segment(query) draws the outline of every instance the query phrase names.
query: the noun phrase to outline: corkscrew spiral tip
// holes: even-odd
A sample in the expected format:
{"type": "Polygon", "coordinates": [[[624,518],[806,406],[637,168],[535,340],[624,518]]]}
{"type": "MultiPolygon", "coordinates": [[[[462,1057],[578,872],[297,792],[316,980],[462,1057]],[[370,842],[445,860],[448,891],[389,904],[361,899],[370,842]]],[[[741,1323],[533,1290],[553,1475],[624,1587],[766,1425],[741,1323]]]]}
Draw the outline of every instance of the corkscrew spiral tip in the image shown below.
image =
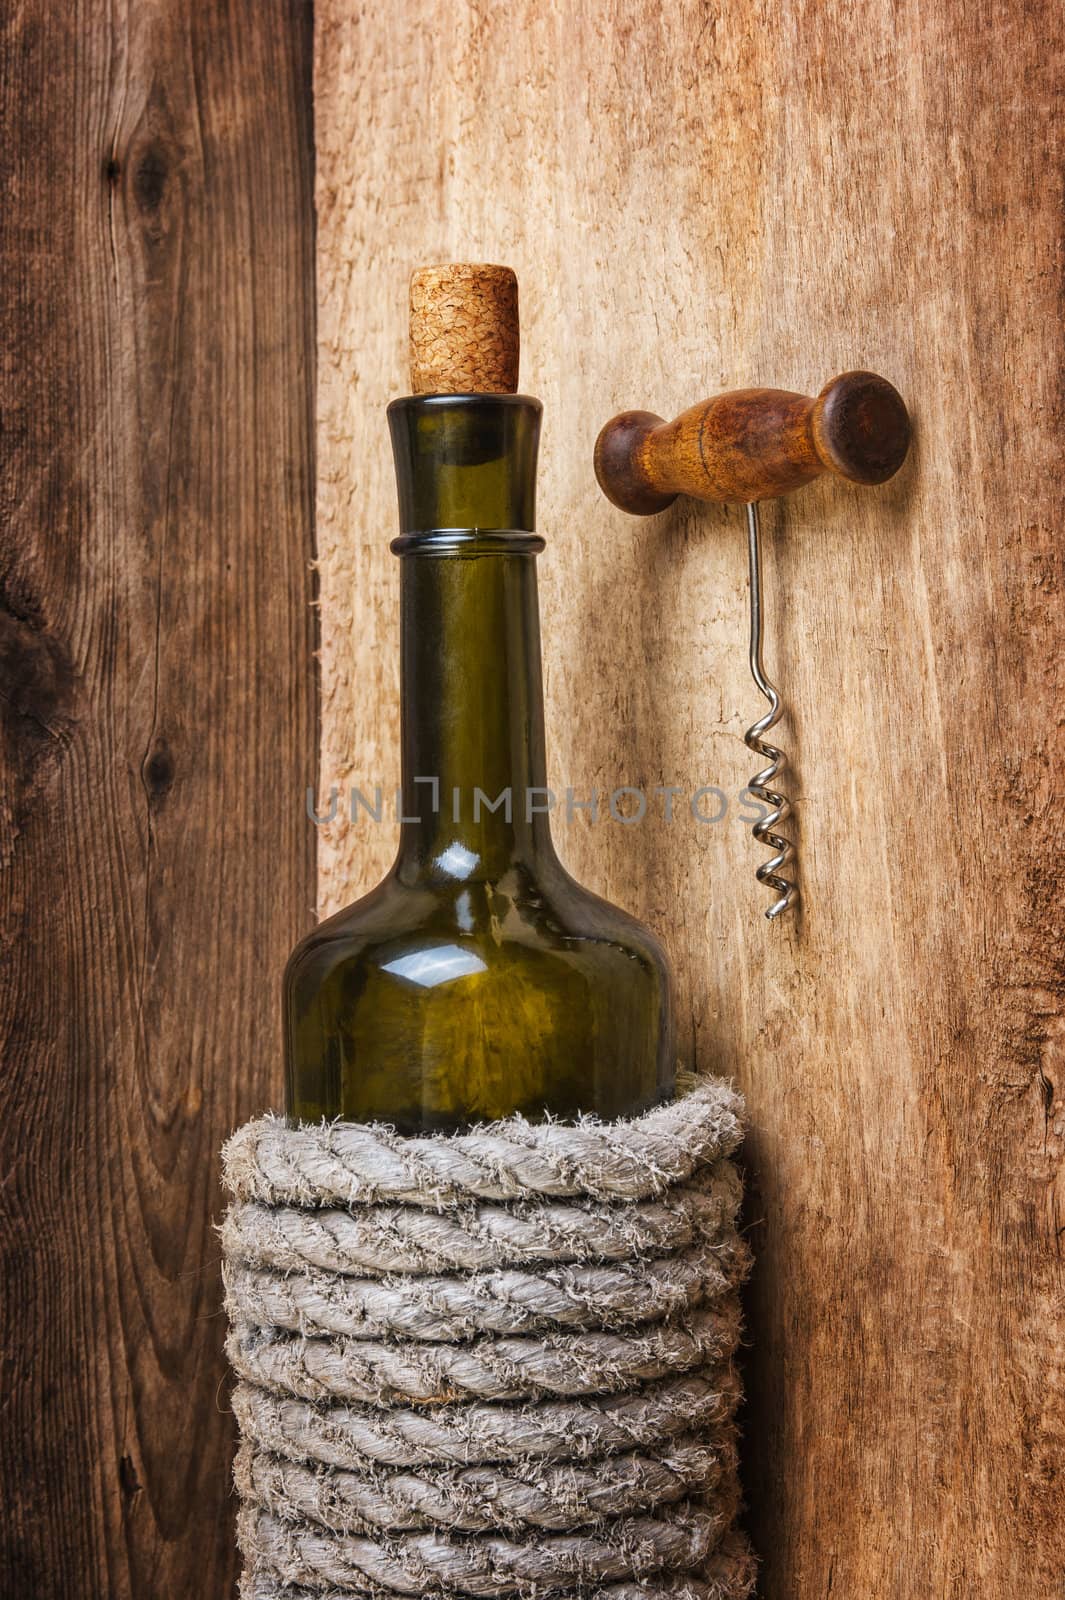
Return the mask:
{"type": "Polygon", "coordinates": [[[755,501],[746,505],[750,580],[750,667],[755,683],[770,705],[768,711],[748,729],[744,736],[746,746],[770,764],[753,775],[747,790],[771,810],[752,826],[755,840],[775,853],[756,869],[756,878],[778,897],[765,913],[769,921],[798,904],[799,891],[794,879],[781,875],[797,859],[794,845],[778,831],[791,814],[790,801],[773,786],[787,763],[783,751],[765,740],[764,736],[779,720],[782,714],[780,694],[765,673],[762,657],[763,616],[759,509],[755,501]]]}

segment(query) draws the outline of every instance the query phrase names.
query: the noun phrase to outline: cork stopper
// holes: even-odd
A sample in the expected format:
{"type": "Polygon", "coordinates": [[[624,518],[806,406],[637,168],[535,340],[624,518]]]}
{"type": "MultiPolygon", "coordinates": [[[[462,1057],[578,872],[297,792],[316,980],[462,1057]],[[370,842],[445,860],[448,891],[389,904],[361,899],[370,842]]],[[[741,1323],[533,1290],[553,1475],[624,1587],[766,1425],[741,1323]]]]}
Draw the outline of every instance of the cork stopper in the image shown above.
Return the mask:
{"type": "Polygon", "coordinates": [[[496,265],[457,263],[418,268],[412,275],[410,287],[410,373],[412,394],[516,393],[518,384],[519,336],[517,279],[512,269],[496,265]]]}

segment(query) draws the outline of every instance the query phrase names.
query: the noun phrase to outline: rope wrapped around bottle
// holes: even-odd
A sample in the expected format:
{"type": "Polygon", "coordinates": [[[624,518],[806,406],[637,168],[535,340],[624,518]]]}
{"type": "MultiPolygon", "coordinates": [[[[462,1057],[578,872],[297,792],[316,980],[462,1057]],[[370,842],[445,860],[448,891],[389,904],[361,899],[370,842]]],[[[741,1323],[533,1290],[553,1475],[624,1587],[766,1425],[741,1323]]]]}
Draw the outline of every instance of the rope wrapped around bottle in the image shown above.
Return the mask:
{"type": "Polygon", "coordinates": [[[741,1600],[753,1588],[753,1558],[733,1526],[738,1507],[734,1413],[740,1393],[731,1361],[741,1334],[738,1292],[749,1257],[735,1224],[742,1186],[730,1157],[741,1137],[742,1104],[728,1084],[699,1078],[674,1102],[627,1121],[530,1124],[519,1116],[456,1135],[404,1138],[386,1127],[339,1123],[292,1128],[273,1116],[252,1121],[230,1138],[222,1157],[231,1200],[221,1231],[240,1446],[235,1467],[243,1600],[344,1600],[379,1596],[701,1600],[741,1600]]]}

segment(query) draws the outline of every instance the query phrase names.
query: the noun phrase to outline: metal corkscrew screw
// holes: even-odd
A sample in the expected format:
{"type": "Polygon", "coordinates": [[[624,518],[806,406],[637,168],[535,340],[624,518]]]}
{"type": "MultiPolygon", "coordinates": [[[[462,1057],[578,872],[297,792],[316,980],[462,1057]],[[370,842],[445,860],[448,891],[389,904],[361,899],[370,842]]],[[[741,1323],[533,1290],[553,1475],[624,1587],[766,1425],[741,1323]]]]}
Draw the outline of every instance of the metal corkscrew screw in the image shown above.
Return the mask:
{"type": "Polygon", "coordinates": [[[763,661],[763,607],[759,502],[797,489],[827,471],[854,483],[872,485],[888,481],[905,461],[911,437],[910,419],[902,398],[887,380],[866,371],[849,371],[830,381],[816,398],[781,390],[756,388],[731,392],[697,404],[670,423],[644,410],[620,413],[602,428],[595,447],[595,470],[601,489],[612,503],[631,514],[648,515],[665,510],[680,493],[708,501],[746,505],[750,585],[750,669],[770,709],[744,734],[746,746],[769,763],[750,780],[748,790],[771,809],[752,827],[755,839],[774,853],[756,869],[756,878],[777,896],[765,914],[772,921],[799,902],[795,846],[779,831],[791,814],[790,802],[776,786],[787,759],[764,736],[782,717],[781,695],[766,674],[763,661]]]}
{"type": "Polygon", "coordinates": [[[786,757],[781,750],[765,741],[764,735],[781,719],[782,708],[780,694],[765,672],[762,653],[763,623],[760,523],[757,501],[746,504],[749,568],[750,630],[749,661],[754,682],[769,703],[769,710],[745,732],[745,745],[770,763],[749,780],[748,791],[770,808],[769,814],[753,824],[752,832],[756,840],[776,853],[756,869],[756,878],[779,896],[764,914],[770,920],[794,906],[799,894],[796,883],[780,874],[796,858],[794,844],[776,831],[791,813],[791,806],[787,797],[772,787],[786,763],[786,757]]]}

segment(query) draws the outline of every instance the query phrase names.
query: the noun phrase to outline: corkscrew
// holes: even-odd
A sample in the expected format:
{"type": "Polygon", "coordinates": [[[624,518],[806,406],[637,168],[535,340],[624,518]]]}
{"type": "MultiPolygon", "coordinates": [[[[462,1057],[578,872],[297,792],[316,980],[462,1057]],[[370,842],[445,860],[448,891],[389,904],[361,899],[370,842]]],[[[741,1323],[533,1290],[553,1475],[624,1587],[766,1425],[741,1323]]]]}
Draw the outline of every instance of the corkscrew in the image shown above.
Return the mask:
{"type": "Polygon", "coordinates": [[[795,845],[781,831],[791,812],[790,802],[777,786],[786,762],[785,754],[764,737],[784,715],[780,694],[766,673],[763,660],[764,614],[759,503],[797,489],[827,471],[856,484],[877,485],[890,479],[904,462],[911,438],[910,418],[901,396],[888,381],[867,371],[850,371],[831,380],[815,399],[783,390],[755,388],[726,393],[692,407],[670,423],[644,410],[620,413],[603,427],[595,447],[595,472],[601,488],[612,504],[632,514],[651,515],[666,509],[678,495],[746,506],[750,604],[749,663],[754,682],[769,708],[744,734],[746,746],[769,764],[752,776],[747,789],[770,810],[752,826],[754,838],[774,853],[756,869],[756,876],[776,897],[765,913],[771,921],[798,903],[795,845]]]}
{"type": "Polygon", "coordinates": [[[774,855],[756,869],[756,878],[779,896],[764,914],[771,920],[791,907],[798,898],[798,885],[780,874],[796,856],[794,844],[776,831],[788,818],[792,807],[787,797],[768,785],[775,782],[786,763],[786,757],[780,749],[766,742],[764,736],[782,717],[780,693],[766,675],[762,658],[762,595],[759,503],[751,501],[746,504],[748,539],[750,613],[749,662],[755,683],[769,703],[769,710],[745,732],[744,739],[749,749],[769,762],[768,766],[754,775],[748,783],[748,791],[770,808],[768,814],[752,824],[755,840],[774,851],[774,855]]]}

